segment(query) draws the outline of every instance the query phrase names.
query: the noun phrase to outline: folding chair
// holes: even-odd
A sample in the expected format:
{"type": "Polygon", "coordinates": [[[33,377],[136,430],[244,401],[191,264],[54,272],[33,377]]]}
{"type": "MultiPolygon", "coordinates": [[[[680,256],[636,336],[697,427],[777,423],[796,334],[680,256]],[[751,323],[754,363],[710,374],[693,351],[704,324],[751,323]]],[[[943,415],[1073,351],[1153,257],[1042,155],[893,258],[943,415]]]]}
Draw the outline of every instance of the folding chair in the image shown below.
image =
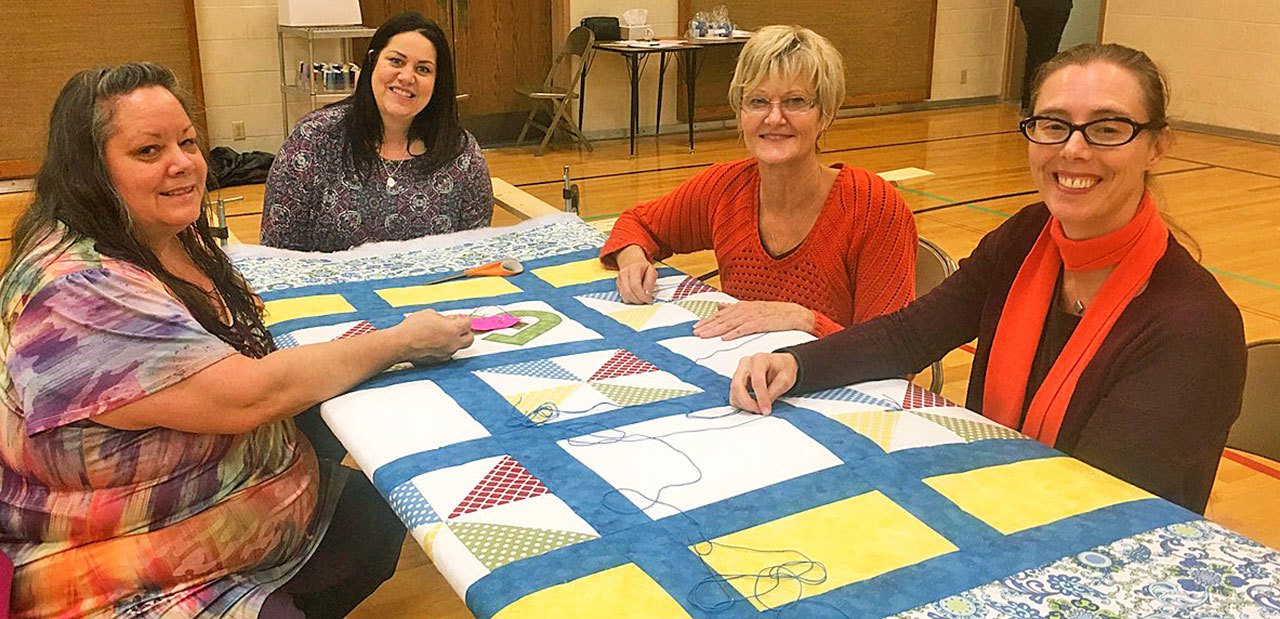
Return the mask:
{"type": "Polygon", "coordinates": [[[1272,460],[1280,461],[1280,339],[1255,341],[1248,345],[1247,370],[1240,416],[1232,427],[1226,443],[1228,447],[1256,454],[1272,460]]]}
{"type": "MultiPolygon", "coordinates": [[[[947,253],[930,241],[922,237],[918,237],[918,248],[917,252],[915,290],[917,298],[921,297],[938,285],[949,276],[956,271],[957,266],[947,253]]],[[[939,394],[943,385],[943,371],[941,359],[931,364],[931,377],[930,390],[939,394]]]]}
{"type": "Polygon", "coordinates": [[[535,153],[536,157],[542,155],[555,132],[559,129],[566,131],[583,147],[589,151],[593,150],[591,144],[571,119],[572,104],[579,96],[577,89],[582,75],[586,73],[594,55],[594,34],[589,28],[578,26],[571,31],[562,50],[553,62],[549,73],[541,86],[536,89],[515,89],[531,99],[531,109],[516,143],[521,144],[531,126],[544,132],[544,138],[535,153]],[[537,119],[540,112],[548,116],[549,122],[543,126],[537,119]]]}

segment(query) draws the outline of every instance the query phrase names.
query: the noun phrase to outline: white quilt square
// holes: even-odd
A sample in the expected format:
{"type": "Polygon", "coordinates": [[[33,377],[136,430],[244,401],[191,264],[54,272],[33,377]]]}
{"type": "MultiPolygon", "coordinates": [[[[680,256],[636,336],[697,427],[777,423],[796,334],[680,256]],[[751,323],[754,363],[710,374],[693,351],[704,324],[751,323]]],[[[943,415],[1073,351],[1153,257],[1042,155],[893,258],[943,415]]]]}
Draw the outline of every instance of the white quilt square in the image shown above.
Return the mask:
{"type": "Polygon", "coordinates": [[[477,333],[471,346],[456,353],[453,357],[461,359],[490,354],[573,342],[602,339],[600,335],[552,308],[549,304],[541,301],[527,301],[507,305],[445,311],[440,313],[448,315],[471,315],[478,316],[506,313],[520,319],[520,323],[514,326],[485,333],[477,333]]]}
{"type": "MultiPolygon", "coordinates": [[[[736,412],[730,407],[719,407],[682,415],[670,416],[559,441],[560,446],[620,491],[622,496],[655,520],[716,502],[786,480],[842,464],[837,456],[782,418],[736,412]]],[[[619,501],[618,495],[600,500],[619,501]]]]}
{"type": "Polygon", "coordinates": [[[300,329],[279,335],[274,338],[277,347],[283,349],[303,345],[329,342],[334,340],[347,338],[377,330],[372,324],[364,320],[344,322],[337,324],[300,329]]]}
{"type": "Polygon", "coordinates": [[[732,303],[736,301],[733,297],[719,291],[694,278],[682,275],[659,278],[656,283],[653,303],[642,305],[624,303],[618,293],[613,291],[586,294],[574,297],[588,307],[607,316],[620,323],[638,331],[670,326],[695,321],[709,316],[717,310],[720,303],[732,303]]]}
{"type": "Polygon", "coordinates": [[[599,537],[595,530],[510,455],[486,458],[420,475],[413,479],[413,484],[441,519],[441,523],[415,529],[415,537],[431,555],[455,590],[462,594],[476,580],[502,565],[599,537]]]}
{"type": "Polygon", "coordinates": [[[370,472],[398,458],[489,435],[482,425],[477,422],[435,383],[423,380],[351,392],[325,402],[321,407],[322,417],[364,471],[370,472]]]}
{"type": "Polygon", "coordinates": [[[620,349],[604,350],[507,365],[474,372],[476,376],[487,383],[519,411],[535,423],[556,422],[605,412],[628,406],[640,405],[700,393],[701,389],[684,381],[627,351],[620,349]]]}
{"type": "Polygon", "coordinates": [[[774,351],[781,348],[815,340],[812,335],[799,331],[784,331],[754,334],[727,341],[720,338],[705,339],[694,336],[675,338],[662,341],[659,344],[685,357],[726,377],[732,377],[741,359],[757,353],[774,351]]]}

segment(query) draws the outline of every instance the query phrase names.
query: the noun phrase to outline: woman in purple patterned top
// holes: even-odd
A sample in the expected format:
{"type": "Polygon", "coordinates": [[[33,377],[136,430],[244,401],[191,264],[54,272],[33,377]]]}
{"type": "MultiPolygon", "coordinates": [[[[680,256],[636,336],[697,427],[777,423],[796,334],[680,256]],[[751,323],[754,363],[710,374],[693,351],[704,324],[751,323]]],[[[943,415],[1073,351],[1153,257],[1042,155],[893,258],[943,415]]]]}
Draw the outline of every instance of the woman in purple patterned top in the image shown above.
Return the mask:
{"type": "Polygon", "coordinates": [[[438,24],[412,11],[395,16],[382,25],[372,37],[355,92],[345,100],[304,116],[281,148],[267,180],[261,235],[263,245],[306,251],[338,251],[369,242],[408,239],[487,226],[492,216],[493,200],[488,169],[476,139],[460,126],[456,109],[454,68],[446,37],[438,24]]]}

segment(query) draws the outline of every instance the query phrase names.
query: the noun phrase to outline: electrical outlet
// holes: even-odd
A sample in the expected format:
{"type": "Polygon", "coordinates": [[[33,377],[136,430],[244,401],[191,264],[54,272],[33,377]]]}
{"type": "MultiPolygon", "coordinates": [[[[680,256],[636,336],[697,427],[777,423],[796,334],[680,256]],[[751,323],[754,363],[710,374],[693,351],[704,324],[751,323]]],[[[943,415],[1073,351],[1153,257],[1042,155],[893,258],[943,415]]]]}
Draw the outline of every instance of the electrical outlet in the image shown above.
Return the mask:
{"type": "Polygon", "coordinates": [[[959,84],[967,84],[967,69],[962,69],[960,73],[959,84]]]}
{"type": "Polygon", "coordinates": [[[232,139],[238,141],[247,139],[245,123],[244,121],[232,121],[232,139]]]}

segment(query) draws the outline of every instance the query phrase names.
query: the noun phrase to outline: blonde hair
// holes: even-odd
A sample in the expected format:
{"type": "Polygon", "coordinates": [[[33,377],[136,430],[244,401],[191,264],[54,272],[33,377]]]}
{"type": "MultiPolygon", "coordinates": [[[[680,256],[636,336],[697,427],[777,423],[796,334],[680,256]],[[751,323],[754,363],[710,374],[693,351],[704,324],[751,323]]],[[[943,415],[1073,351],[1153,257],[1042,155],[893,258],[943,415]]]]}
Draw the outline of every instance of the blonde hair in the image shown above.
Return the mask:
{"type": "Polygon", "coordinates": [[[740,54],[729,89],[728,97],[731,108],[738,113],[744,94],[771,78],[798,78],[812,82],[817,107],[821,110],[823,124],[829,123],[833,119],[844,98],[845,92],[844,68],[841,55],[828,39],[802,26],[773,25],[760,28],[744,46],[740,54]]]}

